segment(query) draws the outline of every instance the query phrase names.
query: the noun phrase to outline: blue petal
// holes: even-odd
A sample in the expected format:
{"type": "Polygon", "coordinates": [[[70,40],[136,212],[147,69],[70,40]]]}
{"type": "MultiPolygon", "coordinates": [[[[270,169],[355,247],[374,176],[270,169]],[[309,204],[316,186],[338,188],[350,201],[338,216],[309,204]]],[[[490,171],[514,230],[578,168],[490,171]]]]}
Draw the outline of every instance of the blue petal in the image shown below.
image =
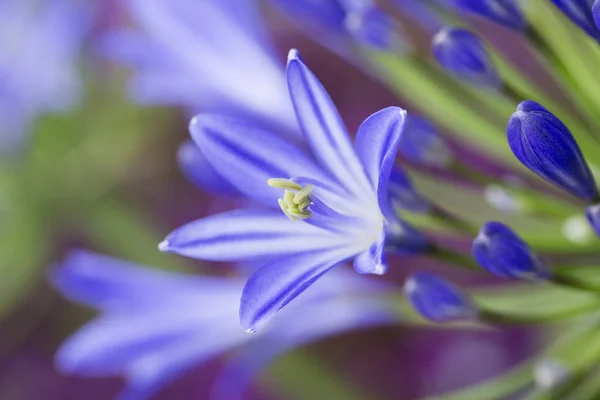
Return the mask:
{"type": "Polygon", "coordinates": [[[401,137],[398,151],[400,156],[414,163],[432,167],[443,168],[449,167],[453,160],[453,156],[452,151],[439,134],[433,124],[424,118],[411,114],[407,119],[406,127],[401,137]]]}
{"type": "Polygon", "coordinates": [[[349,296],[342,298],[329,298],[307,303],[300,300],[298,305],[288,310],[273,323],[270,330],[253,342],[246,345],[230,359],[217,379],[213,387],[212,400],[242,400],[246,389],[256,377],[272,360],[293,349],[319,340],[345,332],[354,332],[363,328],[390,324],[395,320],[394,315],[385,302],[378,301],[366,298],[353,298],[349,296]]]}
{"type": "Polygon", "coordinates": [[[352,145],[346,129],[336,108],[325,89],[316,76],[305,66],[296,50],[291,50],[288,57],[287,78],[290,92],[299,124],[315,156],[324,169],[330,172],[333,177],[353,194],[360,196],[369,186],[360,162],[352,145]]]}
{"type": "Polygon", "coordinates": [[[596,0],[593,5],[592,10],[593,17],[597,28],[600,30],[600,1],[596,0]]]}
{"type": "Polygon", "coordinates": [[[240,318],[242,326],[248,331],[254,332],[262,328],[278,311],[303,292],[319,278],[333,267],[351,257],[353,250],[340,247],[329,251],[314,252],[282,258],[263,267],[253,274],[248,281],[243,291],[240,308],[240,318]]]}
{"type": "Polygon", "coordinates": [[[357,7],[349,12],[345,22],[348,30],[357,42],[365,46],[378,50],[404,53],[408,46],[402,36],[398,33],[399,27],[391,16],[375,5],[369,4],[370,5],[357,7]]]}
{"type": "Polygon", "coordinates": [[[325,182],[329,180],[312,158],[297,145],[281,136],[257,128],[251,124],[220,116],[202,114],[193,118],[189,127],[192,138],[214,168],[241,192],[253,200],[273,207],[277,205],[277,200],[282,194],[281,190],[268,186],[267,181],[271,178],[290,178],[298,176],[309,176],[325,182]]]}
{"type": "Polygon", "coordinates": [[[585,32],[594,39],[600,40],[600,31],[595,24],[592,9],[593,0],[552,0],[555,5],[568,17],[585,32]]]}
{"type": "Polygon", "coordinates": [[[384,250],[386,236],[384,231],[378,239],[365,251],[355,257],[354,262],[354,269],[361,274],[371,274],[382,275],[387,272],[388,266],[384,250]]]}
{"type": "Polygon", "coordinates": [[[49,271],[49,279],[53,286],[63,295],[73,301],[92,307],[104,310],[126,310],[136,308],[154,307],[158,295],[163,303],[181,301],[202,303],[226,296],[234,296],[242,291],[243,283],[240,279],[224,281],[220,278],[200,277],[165,272],[114,258],[86,251],[77,250],[70,252],[61,264],[49,271]]]}
{"type": "Polygon", "coordinates": [[[395,160],[398,146],[404,127],[406,119],[406,112],[400,108],[396,107],[390,107],[377,112],[366,119],[359,128],[356,138],[356,147],[358,156],[373,187],[377,192],[380,207],[384,212],[387,207],[387,198],[387,186],[391,170],[395,160]]]}
{"type": "Polygon", "coordinates": [[[161,250],[199,259],[219,261],[233,261],[292,254],[327,249],[340,245],[345,239],[327,231],[299,221],[291,221],[280,211],[239,210],[215,215],[189,223],[173,231],[159,246],[161,250]]]}
{"type": "Polygon", "coordinates": [[[597,205],[593,205],[586,208],[586,217],[591,226],[599,237],[600,235],[600,204],[595,204],[597,205]]]}
{"type": "Polygon", "coordinates": [[[180,147],[177,154],[177,160],[180,168],[183,174],[188,180],[199,188],[206,191],[216,194],[228,196],[241,196],[240,192],[216,171],[196,145],[190,140],[186,140],[180,147]]]}

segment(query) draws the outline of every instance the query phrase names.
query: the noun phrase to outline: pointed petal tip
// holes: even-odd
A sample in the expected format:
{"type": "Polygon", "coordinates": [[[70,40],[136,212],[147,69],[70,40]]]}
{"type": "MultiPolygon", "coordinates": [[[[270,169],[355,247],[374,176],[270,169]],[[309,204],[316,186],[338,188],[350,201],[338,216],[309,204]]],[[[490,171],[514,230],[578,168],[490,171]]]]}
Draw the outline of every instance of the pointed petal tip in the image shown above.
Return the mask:
{"type": "Polygon", "coordinates": [[[297,61],[302,62],[302,59],[298,50],[296,49],[291,49],[288,54],[288,58],[287,60],[288,64],[292,62],[293,61],[297,61]]]}
{"type": "Polygon", "coordinates": [[[158,244],[158,250],[162,252],[168,252],[171,250],[170,243],[168,240],[169,239],[166,239],[164,240],[158,244]]]}

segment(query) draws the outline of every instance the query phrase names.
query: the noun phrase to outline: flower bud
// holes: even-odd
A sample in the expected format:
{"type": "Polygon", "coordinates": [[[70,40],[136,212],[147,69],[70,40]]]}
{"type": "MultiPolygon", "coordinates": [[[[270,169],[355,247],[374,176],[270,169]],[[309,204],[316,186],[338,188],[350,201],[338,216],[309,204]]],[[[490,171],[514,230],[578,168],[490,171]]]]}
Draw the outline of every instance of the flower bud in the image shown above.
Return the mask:
{"type": "Polygon", "coordinates": [[[418,116],[410,115],[407,120],[406,125],[401,137],[398,152],[404,158],[416,164],[420,164],[428,167],[445,168],[449,166],[454,159],[452,152],[446,143],[440,136],[434,126],[426,119],[418,116]]]}
{"type": "Polygon", "coordinates": [[[600,31],[597,27],[594,21],[594,17],[592,13],[592,7],[593,0],[552,0],[555,5],[574,23],[590,36],[597,40],[600,40],[600,31]]]}
{"type": "Polygon", "coordinates": [[[524,17],[519,8],[515,0],[454,0],[454,2],[458,8],[464,11],[469,12],[488,19],[512,29],[519,30],[524,30],[527,24],[524,17]]]}
{"type": "Polygon", "coordinates": [[[375,49],[391,51],[402,52],[406,49],[406,44],[398,32],[399,28],[392,18],[382,10],[375,6],[367,6],[350,10],[346,18],[345,24],[348,31],[358,43],[375,49]]]}
{"type": "Polygon", "coordinates": [[[440,323],[461,320],[471,320],[477,318],[478,311],[477,308],[468,295],[450,282],[433,274],[424,272],[418,272],[409,277],[404,286],[404,294],[415,309],[425,318],[432,321],[440,323]]]}
{"type": "Polygon", "coordinates": [[[600,0],[596,0],[593,5],[592,8],[592,14],[597,28],[600,30],[600,0]]]}
{"type": "Polygon", "coordinates": [[[576,142],[568,128],[555,116],[539,104],[529,99],[520,103],[515,113],[511,116],[507,128],[507,137],[510,148],[516,157],[528,168],[546,180],[587,201],[594,203],[598,197],[596,184],[588,166],[576,142]]]}
{"type": "Polygon", "coordinates": [[[500,79],[497,71],[487,51],[483,42],[474,34],[467,30],[459,28],[444,28],[434,36],[432,45],[433,53],[439,64],[449,73],[459,78],[474,84],[495,88],[500,87],[500,79]]]}
{"type": "Polygon", "coordinates": [[[406,173],[400,167],[394,167],[391,171],[387,189],[388,199],[393,211],[404,210],[417,213],[428,213],[432,206],[417,192],[406,173]]]}
{"type": "Polygon", "coordinates": [[[495,275],[505,278],[533,280],[540,280],[549,278],[551,272],[546,265],[529,247],[518,235],[507,226],[499,222],[487,222],[480,230],[478,236],[474,239],[472,247],[472,255],[482,268],[495,275]]]}

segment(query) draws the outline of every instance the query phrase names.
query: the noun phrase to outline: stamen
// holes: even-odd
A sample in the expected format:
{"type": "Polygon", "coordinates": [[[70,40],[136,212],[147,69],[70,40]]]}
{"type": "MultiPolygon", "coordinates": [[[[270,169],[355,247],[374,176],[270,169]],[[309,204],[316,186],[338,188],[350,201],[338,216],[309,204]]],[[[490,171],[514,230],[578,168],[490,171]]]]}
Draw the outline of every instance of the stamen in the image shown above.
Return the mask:
{"type": "Polygon", "coordinates": [[[312,202],[310,195],[314,186],[310,185],[303,187],[297,183],[287,179],[277,178],[272,178],[267,181],[269,186],[282,189],[285,189],[283,197],[278,200],[278,204],[284,213],[290,220],[295,221],[299,219],[306,219],[312,217],[312,212],[308,210],[308,208],[312,202]]]}

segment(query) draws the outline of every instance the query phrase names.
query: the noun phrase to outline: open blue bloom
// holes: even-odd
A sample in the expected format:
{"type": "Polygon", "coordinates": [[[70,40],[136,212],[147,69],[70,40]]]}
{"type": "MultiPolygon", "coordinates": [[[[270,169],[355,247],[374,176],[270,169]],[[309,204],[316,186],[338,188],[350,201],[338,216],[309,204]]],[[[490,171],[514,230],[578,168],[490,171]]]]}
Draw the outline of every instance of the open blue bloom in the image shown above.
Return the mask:
{"type": "Polygon", "coordinates": [[[472,254],[476,261],[485,269],[492,274],[505,278],[533,280],[540,280],[549,279],[551,272],[547,266],[511,228],[499,222],[487,222],[480,230],[478,236],[474,239],[472,247],[472,254]]]}
{"type": "MultiPolygon", "coordinates": [[[[385,273],[387,266],[383,249],[387,238],[394,243],[400,243],[405,235],[387,201],[387,184],[405,119],[405,111],[396,107],[384,109],[367,118],[358,130],[354,147],[334,105],[321,83],[304,64],[296,51],[292,50],[289,57],[287,75],[291,97],[310,152],[276,135],[247,123],[215,115],[198,115],[190,123],[191,136],[197,145],[203,149],[208,160],[229,182],[250,199],[269,208],[262,210],[239,210],[211,216],[187,224],[172,232],[160,245],[161,250],[205,260],[224,261],[270,260],[248,280],[242,297],[240,315],[243,327],[255,331],[270,317],[333,267],[347,260],[354,260],[355,269],[361,273],[385,273]],[[281,210],[272,209],[279,204],[281,210]]],[[[419,242],[423,248],[426,242],[423,237],[419,242]]],[[[406,242],[414,245],[415,239],[406,242]]]]}
{"type": "Polygon", "coordinates": [[[463,320],[471,320],[477,318],[478,312],[477,308],[467,294],[450,282],[436,275],[425,272],[419,272],[410,276],[405,283],[404,288],[404,294],[415,309],[425,318],[434,322],[440,323],[463,320]]]}
{"type": "Polygon", "coordinates": [[[521,30],[525,29],[527,25],[526,21],[518,5],[516,0],[451,0],[458,9],[486,18],[512,29],[521,30]]]}
{"type": "Polygon", "coordinates": [[[568,128],[554,115],[536,102],[527,99],[519,104],[515,113],[511,116],[507,128],[507,137],[510,148],[516,157],[528,168],[546,180],[587,201],[597,203],[598,196],[596,184],[587,164],[574,138],[568,128]]]}
{"type": "Polygon", "coordinates": [[[596,25],[597,29],[600,30],[600,0],[596,0],[593,5],[592,10],[593,17],[596,25]]]}
{"type": "Polygon", "coordinates": [[[569,18],[586,33],[593,38],[600,41],[600,31],[595,24],[592,9],[594,0],[552,0],[555,5],[569,18]]]}
{"type": "Polygon", "coordinates": [[[103,44],[104,50],[109,57],[125,62],[133,68],[134,73],[131,83],[131,93],[138,101],[151,104],[183,106],[194,114],[201,110],[236,115],[242,114],[246,117],[293,132],[297,130],[287,90],[283,68],[274,55],[254,2],[245,0],[210,0],[200,1],[178,0],[127,0],[128,10],[135,24],[135,30],[119,30],[108,36],[103,44]]]}
{"type": "Polygon", "coordinates": [[[434,37],[432,43],[432,47],[433,53],[439,64],[449,73],[469,82],[480,85],[496,89],[500,84],[500,79],[497,71],[485,47],[485,45],[479,37],[466,29],[447,27],[438,32],[434,37]]]}
{"type": "Polygon", "coordinates": [[[257,335],[248,335],[239,327],[238,304],[244,281],[237,278],[202,277],[165,272],[84,251],[76,251],[69,254],[61,266],[51,271],[50,278],[54,286],[67,298],[98,310],[100,315],[88,323],[63,343],[56,355],[56,365],[61,372],[93,377],[123,376],[127,385],[119,397],[120,400],[131,400],[148,398],[191,368],[229,351],[234,351],[215,390],[215,400],[230,400],[241,399],[244,389],[271,360],[292,348],[346,331],[372,326],[393,323],[394,315],[384,302],[371,298],[374,292],[386,292],[387,287],[376,283],[367,278],[337,271],[314,287],[292,307],[281,315],[268,331],[257,335]]]}
{"type": "Polygon", "coordinates": [[[442,168],[446,168],[453,162],[454,158],[451,150],[444,140],[442,139],[437,130],[430,121],[422,117],[415,115],[408,116],[406,126],[401,138],[398,153],[404,158],[414,163],[430,167],[442,168]]]}
{"type": "Polygon", "coordinates": [[[82,2],[72,1],[51,1],[35,2],[24,0],[5,0],[0,3],[0,121],[0,154],[8,153],[19,148],[25,140],[30,123],[41,114],[49,112],[59,112],[73,107],[80,97],[82,86],[77,66],[84,39],[91,25],[91,10],[82,2]]]}

